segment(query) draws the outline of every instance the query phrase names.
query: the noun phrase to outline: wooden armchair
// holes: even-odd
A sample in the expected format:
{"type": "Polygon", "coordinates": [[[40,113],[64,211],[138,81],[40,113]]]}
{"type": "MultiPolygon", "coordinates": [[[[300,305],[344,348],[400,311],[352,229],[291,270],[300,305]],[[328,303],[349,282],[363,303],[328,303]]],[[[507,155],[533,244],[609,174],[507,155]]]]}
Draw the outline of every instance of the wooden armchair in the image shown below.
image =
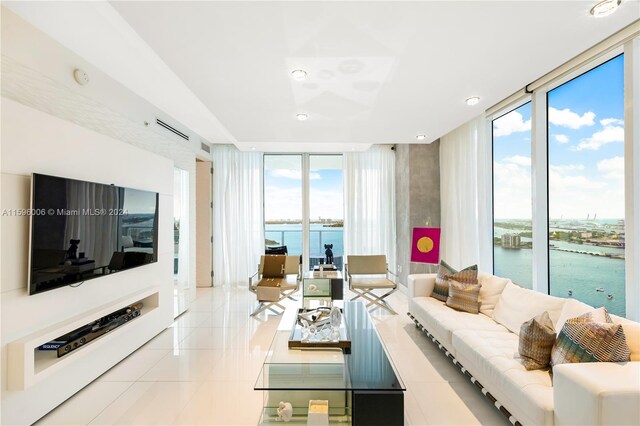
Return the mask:
{"type": "Polygon", "coordinates": [[[355,300],[361,297],[369,302],[367,308],[373,305],[380,307],[393,314],[397,314],[384,299],[393,293],[397,290],[397,283],[393,280],[389,279],[391,274],[397,279],[396,275],[388,269],[385,255],[348,255],[345,267],[345,275],[349,285],[349,289],[357,295],[350,300],[355,300]],[[372,292],[379,289],[390,290],[380,296],[372,292]]]}

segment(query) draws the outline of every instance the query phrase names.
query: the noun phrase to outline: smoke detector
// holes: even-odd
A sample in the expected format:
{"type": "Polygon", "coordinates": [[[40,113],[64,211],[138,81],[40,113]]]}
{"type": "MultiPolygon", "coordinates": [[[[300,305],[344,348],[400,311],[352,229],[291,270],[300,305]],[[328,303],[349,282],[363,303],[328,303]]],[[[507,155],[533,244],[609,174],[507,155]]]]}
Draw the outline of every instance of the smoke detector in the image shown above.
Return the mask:
{"type": "Polygon", "coordinates": [[[89,77],[87,73],[83,70],[78,68],[74,70],[73,75],[75,80],[79,85],[83,86],[89,83],[89,77]]]}

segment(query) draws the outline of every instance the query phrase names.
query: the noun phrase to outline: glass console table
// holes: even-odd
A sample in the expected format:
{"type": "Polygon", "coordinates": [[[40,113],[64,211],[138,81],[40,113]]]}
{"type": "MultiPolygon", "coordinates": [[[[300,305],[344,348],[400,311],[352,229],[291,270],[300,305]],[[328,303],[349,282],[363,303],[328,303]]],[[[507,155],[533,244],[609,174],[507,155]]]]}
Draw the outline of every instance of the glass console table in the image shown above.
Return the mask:
{"type": "Polygon", "coordinates": [[[288,349],[288,341],[298,308],[289,308],[284,314],[255,385],[253,389],[264,392],[264,406],[260,425],[283,424],[276,411],[280,401],[290,402],[293,407],[293,417],[288,424],[307,425],[309,400],[328,400],[330,424],[378,425],[404,425],[404,395],[405,387],[380,340],[369,314],[361,302],[344,302],[344,318],[351,340],[351,354],[345,354],[339,349],[288,349]]]}

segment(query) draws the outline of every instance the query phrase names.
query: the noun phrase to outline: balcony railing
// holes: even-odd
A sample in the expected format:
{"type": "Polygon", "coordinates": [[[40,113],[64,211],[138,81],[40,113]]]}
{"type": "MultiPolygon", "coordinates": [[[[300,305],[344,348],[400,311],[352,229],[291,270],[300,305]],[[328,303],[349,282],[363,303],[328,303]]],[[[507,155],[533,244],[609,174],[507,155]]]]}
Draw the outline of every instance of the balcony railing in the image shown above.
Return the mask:
{"type": "MultiPolygon", "coordinates": [[[[343,229],[324,229],[322,230],[310,230],[309,233],[310,246],[309,263],[310,268],[317,264],[324,263],[325,255],[325,251],[324,244],[333,244],[334,263],[338,269],[342,269],[343,263],[343,229]]],[[[289,255],[302,253],[302,230],[265,230],[265,238],[275,243],[267,245],[287,245],[289,255]]]]}

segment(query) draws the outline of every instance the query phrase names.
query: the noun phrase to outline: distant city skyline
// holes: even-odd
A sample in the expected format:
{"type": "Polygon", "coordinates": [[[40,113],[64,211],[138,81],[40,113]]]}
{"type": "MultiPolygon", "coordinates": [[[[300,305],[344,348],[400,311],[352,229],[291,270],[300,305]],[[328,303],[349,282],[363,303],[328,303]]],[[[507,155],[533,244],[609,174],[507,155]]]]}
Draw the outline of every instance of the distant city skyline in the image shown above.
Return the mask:
{"type": "MultiPolygon", "coordinates": [[[[549,92],[548,96],[549,204],[549,217],[553,219],[586,219],[587,214],[603,219],[622,219],[624,215],[624,143],[623,56],[621,55],[549,92]]],[[[531,219],[531,103],[528,103],[494,121],[494,182],[495,190],[494,215],[496,219],[531,219]]]]}

